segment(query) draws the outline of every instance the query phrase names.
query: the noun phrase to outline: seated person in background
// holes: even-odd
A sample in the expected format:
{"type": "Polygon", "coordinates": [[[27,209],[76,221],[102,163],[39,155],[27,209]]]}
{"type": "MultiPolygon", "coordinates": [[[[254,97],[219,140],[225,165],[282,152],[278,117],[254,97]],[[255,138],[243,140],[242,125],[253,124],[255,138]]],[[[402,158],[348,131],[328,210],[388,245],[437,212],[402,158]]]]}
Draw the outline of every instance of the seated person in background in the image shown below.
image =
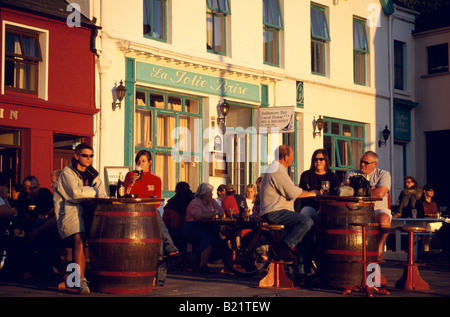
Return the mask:
{"type": "Polygon", "coordinates": [[[199,185],[194,198],[188,206],[186,213],[186,218],[183,227],[183,235],[187,242],[191,243],[197,256],[199,257],[199,271],[203,273],[208,273],[209,271],[207,264],[211,254],[214,252],[220,251],[221,245],[218,232],[206,224],[200,222],[207,220],[213,220],[217,214],[220,218],[224,215],[223,210],[212,197],[213,186],[207,183],[203,183],[199,185]]]}
{"type": "Polygon", "coordinates": [[[434,193],[434,189],[433,185],[429,184],[428,184],[423,187],[423,194],[421,198],[416,202],[417,216],[419,218],[436,218],[439,212],[439,209],[437,204],[433,199],[434,193]]]}
{"type": "Polygon", "coordinates": [[[11,193],[10,204],[13,209],[15,217],[17,214],[18,200],[20,195],[24,190],[24,189],[23,185],[19,183],[20,184],[15,184],[12,188],[11,193]]]}
{"type": "Polygon", "coordinates": [[[45,188],[41,188],[39,182],[35,176],[29,176],[24,179],[23,184],[24,190],[19,196],[17,205],[18,211],[18,218],[22,219],[26,219],[34,221],[39,215],[46,216],[44,215],[50,216],[49,213],[53,213],[53,194],[49,189],[45,188]]]}
{"type": "MultiPolygon", "coordinates": [[[[18,202],[18,214],[23,218],[30,220],[30,225],[26,230],[26,241],[29,248],[28,252],[29,262],[35,264],[30,266],[30,270],[37,274],[49,274],[53,272],[53,264],[62,271],[58,250],[61,241],[59,237],[53,205],[53,194],[49,189],[41,187],[38,180],[35,176],[27,176],[23,182],[24,191],[19,195],[18,202]]],[[[31,276],[29,271],[21,277],[25,279],[31,276]]]]}
{"type": "Polygon", "coordinates": [[[236,190],[234,185],[230,183],[226,185],[226,196],[222,201],[222,206],[221,204],[222,209],[226,212],[229,217],[232,214],[228,214],[230,209],[234,211],[234,216],[239,217],[243,217],[241,216],[245,215],[245,210],[247,207],[245,199],[242,195],[236,194],[236,190]]]}
{"type": "Polygon", "coordinates": [[[0,174],[0,220],[2,224],[4,222],[3,221],[11,219],[14,215],[14,212],[9,202],[8,195],[9,180],[2,174],[0,174]]]}
{"type": "Polygon", "coordinates": [[[416,209],[416,201],[420,199],[423,191],[421,186],[418,185],[416,179],[411,176],[405,176],[404,181],[405,188],[400,194],[398,200],[399,205],[398,212],[404,218],[408,217],[412,217],[411,209],[416,209]]]}
{"type": "MultiPolygon", "coordinates": [[[[301,174],[299,187],[305,190],[321,190],[321,185],[322,181],[330,181],[330,190],[329,188],[330,195],[334,195],[336,188],[340,185],[339,177],[329,169],[329,159],[327,151],[324,149],[318,149],[312,154],[310,169],[301,174]]],[[[300,199],[302,208],[301,207],[300,213],[310,217],[316,223],[320,202],[316,200],[305,198],[300,199]]]]}
{"type": "MultiPolygon", "coordinates": [[[[439,213],[439,209],[437,203],[433,200],[434,192],[434,187],[430,184],[426,184],[423,188],[423,194],[421,198],[416,202],[417,216],[419,218],[434,218],[438,217],[439,213]]],[[[430,252],[430,247],[432,236],[423,236],[422,239],[424,248],[424,252],[430,252]]],[[[435,231],[440,229],[443,223],[427,223],[427,231],[431,232],[435,232],[435,231]]]]}
{"type": "Polygon", "coordinates": [[[223,200],[226,196],[226,185],[224,184],[222,184],[218,186],[217,191],[217,198],[215,198],[216,202],[221,206],[223,200]]]}
{"type": "Polygon", "coordinates": [[[182,230],[184,222],[186,217],[186,213],[187,207],[194,197],[194,195],[190,188],[189,184],[183,181],[177,184],[175,188],[175,196],[169,199],[167,203],[164,207],[163,219],[165,224],[168,229],[174,243],[178,250],[180,250],[183,256],[187,255],[186,254],[186,242],[182,234],[182,230]]]}
{"type": "Polygon", "coordinates": [[[260,202],[261,198],[260,196],[261,188],[261,184],[262,178],[260,175],[255,182],[256,188],[256,193],[253,206],[251,215],[250,219],[253,220],[259,220],[260,210],[260,202]]]}
{"type": "Polygon", "coordinates": [[[257,190],[255,185],[253,184],[248,184],[245,189],[245,197],[247,208],[249,209],[250,213],[250,219],[253,212],[254,203],[256,198],[256,194],[257,190]]]}

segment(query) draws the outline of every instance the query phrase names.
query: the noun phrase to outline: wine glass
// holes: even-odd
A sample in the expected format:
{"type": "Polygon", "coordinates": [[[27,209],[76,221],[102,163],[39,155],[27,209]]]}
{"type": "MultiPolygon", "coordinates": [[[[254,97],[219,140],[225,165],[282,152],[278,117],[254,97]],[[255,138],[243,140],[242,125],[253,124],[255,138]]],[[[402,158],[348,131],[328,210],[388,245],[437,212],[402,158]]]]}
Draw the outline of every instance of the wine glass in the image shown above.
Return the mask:
{"type": "Polygon", "coordinates": [[[324,193],[324,196],[328,196],[329,193],[330,183],[329,181],[322,181],[321,183],[321,187],[324,193]]]}

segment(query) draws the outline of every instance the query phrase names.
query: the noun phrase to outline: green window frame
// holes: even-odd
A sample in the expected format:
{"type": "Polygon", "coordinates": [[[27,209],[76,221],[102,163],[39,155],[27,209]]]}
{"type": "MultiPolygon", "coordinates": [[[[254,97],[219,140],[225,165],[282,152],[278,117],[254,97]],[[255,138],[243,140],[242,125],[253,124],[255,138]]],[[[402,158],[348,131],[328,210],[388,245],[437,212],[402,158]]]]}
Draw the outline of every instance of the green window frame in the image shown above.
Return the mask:
{"type": "Polygon", "coordinates": [[[344,175],[348,170],[357,169],[359,166],[359,160],[365,151],[365,125],[362,123],[329,118],[324,118],[324,126],[323,130],[324,140],[324,147],[327,151],[330,159],[330,169],[339,175],[342,182],[344,175]]]}
{"type": "Polygon", "coordinates": [[[227,56],[227,47],[226,43],[227,39],[226,35],[227,21],[227,15],[231,14],[229,0],[207,0],[207,10],[206,14],[207,20],[206,19],[207,29],[207,51],[211,53],[227,56]]]}
{"type": "Polygon", "coordinates": [[[264,64],[275,66],[280,66],[280,32],[284,29],[282,13],[281,13],[279,0],[263,0],[263,22],[264,60],[264,64]]]}
{"type": "Polygon", "coordinates": [[[167,0],[143,0],[143,32],[145,37],[164,42],[167,42],[167,0]]]}
{"type": "Polygon", "coordinates": [[[156,90],[141,87],[137,87],[135,99],[134,139],[134,148],[135,154],[141,150],[148,150],[152,155],[153,162],[151,171],[162,179],[163,188],[162,193],[164,199],[174,195],[175,185],[180,181],[188,182],[195,189],[202,181],[203,157],[202,151],[203,147],[201,135],[195,135],[202,132],[202,102],[201,98],[156,90]],[[189,135],[176,128],[187,127],[190,133],[189,135]],[[179,159],[175,161],[172,157],[173,151],[179,159]],[[198,142],[198,147],[194,146],[194,142],[198,142]]]}
{"type": "Polygon", "coordinates": [[[369,44],[367,34],[366,21],[358,18],[353,18],[353,47],[354,77],[354,83],[356,84],[366,86],[366,63],[367,57],[369,53],[369,44]]]}
{"type": "Polygon", "coordinates": [[[325,8],[314,5],[311,5],[310,11],[311,23],[311,71],[313,74],[325,76],[326,74],[326,47],[327,43],[331,41],[327,19],[326,15],[325,8]]]}

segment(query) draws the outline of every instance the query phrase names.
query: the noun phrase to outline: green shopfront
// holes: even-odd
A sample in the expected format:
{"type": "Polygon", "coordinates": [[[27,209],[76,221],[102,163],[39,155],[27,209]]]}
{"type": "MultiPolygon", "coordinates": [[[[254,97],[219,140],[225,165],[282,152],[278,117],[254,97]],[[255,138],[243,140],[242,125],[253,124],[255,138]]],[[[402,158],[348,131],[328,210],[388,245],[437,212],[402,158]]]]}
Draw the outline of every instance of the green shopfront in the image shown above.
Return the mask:
{"type": "Polygon", "coordinates": [[[210,182],[216,189],[219,184],[231,182],[238,186],[239,192],[243,193],[246,184],[254,182],[259,172],[260,150],[255,153],[254,149],[261,149],[260,144],[267,144],[267,138],[255,135],[255,114],[261,105],[261,100],[267,100],[267,87],[260,78],[241,75],[237,76],[229,72],[197,65],[188,65],[184,63],[176,63],[165,60],[155,60],[151,62],[144,62],[128,57],[126,62],[125,133],[125,165],[134,167],[134,156],[140,150],[145,149],[152,153],[153,162],[152,171],[161,178],[163,183],[163,199],[173,196],[176,184],[181,181],[187,181],[194,192],[201,182],[210,182]],[[219,106],[225,98],[230,105],[230,111],[226,118],[226,135],[218,122],[219,106]],[[225,140],[229,134],[231,142],[225,140]]]}

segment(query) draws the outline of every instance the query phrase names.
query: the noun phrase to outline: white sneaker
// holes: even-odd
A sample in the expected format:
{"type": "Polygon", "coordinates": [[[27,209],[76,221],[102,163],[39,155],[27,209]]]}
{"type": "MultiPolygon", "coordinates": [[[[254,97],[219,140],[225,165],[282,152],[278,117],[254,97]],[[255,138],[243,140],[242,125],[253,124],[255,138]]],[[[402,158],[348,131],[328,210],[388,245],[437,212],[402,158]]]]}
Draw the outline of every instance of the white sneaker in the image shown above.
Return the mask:
{"type": "Polygon", "coordinates": [[[80,287],[78,289],[78,293],[81,294],[89,294],[90,292],[90,288],[89,290],[88,284],[89,282],[83,276],[80,281],[80,287]]]}

